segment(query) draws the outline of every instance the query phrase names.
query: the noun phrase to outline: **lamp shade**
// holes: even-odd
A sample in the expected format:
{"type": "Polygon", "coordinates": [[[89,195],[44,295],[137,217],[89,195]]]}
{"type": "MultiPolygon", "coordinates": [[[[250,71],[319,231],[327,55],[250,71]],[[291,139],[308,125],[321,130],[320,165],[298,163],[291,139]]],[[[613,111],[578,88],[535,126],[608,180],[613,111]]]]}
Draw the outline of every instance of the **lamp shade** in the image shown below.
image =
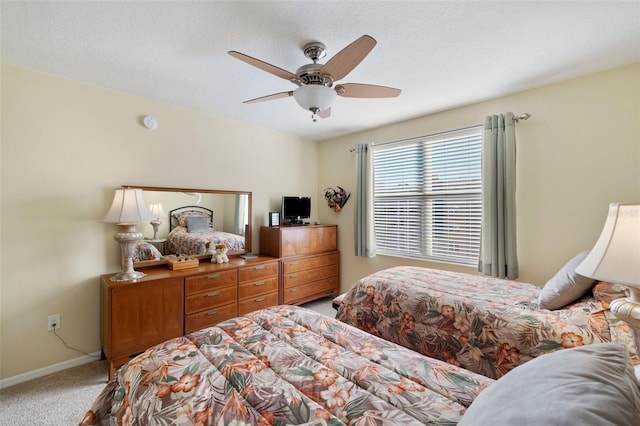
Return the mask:
{"type": "Polygon", "coordinates": [[[111,207],[105,216],[102,221],[108,223],[134,223],[153,220],[157,218],[149,211],[143,197],[143,191],[140,189],[125,188],[127,189],[117,189],[111,207]]]}
{"type": "Polygon", "coordinates": [[[165,216],[166,214],[164,211],[161,203],[152,203],[149,208],[150,211],[155,218],[161,218],[165,216]]]}
{"type": "Polygon", "coordinates": [[[293,92],[293,96],[297,103],[303,108],[307,110],[311,110],[315,108],[319,110],[324,110],[331,106],[332,103],[337,96],[336,92],[331,88],[327,86],[316,84],[304,85],[299,87],[293,92]]]}
{"type": "Polygon", "coordinates": [[[576,269],[579,274],[596,279],[626,285],[630,287],[640,288],[640,205],[611,203],[609,208],[609,212],[601,234],[595,245],[588,255],[576,269]]]}

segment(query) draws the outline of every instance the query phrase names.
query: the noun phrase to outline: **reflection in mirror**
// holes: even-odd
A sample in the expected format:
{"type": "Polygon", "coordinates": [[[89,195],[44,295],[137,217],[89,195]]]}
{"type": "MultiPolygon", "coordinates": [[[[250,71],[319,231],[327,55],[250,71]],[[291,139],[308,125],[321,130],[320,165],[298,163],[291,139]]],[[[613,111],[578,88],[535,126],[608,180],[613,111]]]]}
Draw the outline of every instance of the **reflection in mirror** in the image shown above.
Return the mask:
{"type": "Polygon", "coordinates": [[[153,224],[149,222],[139,223],[136,229],[143,234],[146,244],[140,244],[144,248],[135,262],[136,266],[149,266],[165,262],[156,260],[157,254],[154,248],[159,250],[163,256],[184,254],[200,258],[211,257],[207,252],[207,247],[223,243],[228,247],[228,255],[232,256],[251,252],[251,192],[196,189],[151,187],[132,185],[126,185],[122,187],[141,188],[145,202],[149,207],[153,204],[160,204],[165,215],[154,221],[158,229],[155,241],[153,224]]]}

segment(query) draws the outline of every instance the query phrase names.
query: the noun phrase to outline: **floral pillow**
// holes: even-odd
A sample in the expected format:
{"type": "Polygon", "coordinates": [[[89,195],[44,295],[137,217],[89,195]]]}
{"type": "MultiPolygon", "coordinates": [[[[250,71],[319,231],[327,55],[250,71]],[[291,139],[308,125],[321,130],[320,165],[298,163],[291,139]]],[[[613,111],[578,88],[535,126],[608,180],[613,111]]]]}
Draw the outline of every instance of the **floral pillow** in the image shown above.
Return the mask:
{"type": "Polygon", "coordinates": [[[136,243],[133,260],[134,262],[152,260],[157,260],[162,259],[162,255],[156,247],[149,243],[141,240],[136,243]]]}
{"type": "Polygon", "coordinates": [[[592,290],[594,298],[596,301],[601,303],[604,309],[609,309],[610,302],[616,299],[621,298],[627,297],[629,294],[628,288],[622,285],[608,282],[601,281],[594,286],[592,290]]]}

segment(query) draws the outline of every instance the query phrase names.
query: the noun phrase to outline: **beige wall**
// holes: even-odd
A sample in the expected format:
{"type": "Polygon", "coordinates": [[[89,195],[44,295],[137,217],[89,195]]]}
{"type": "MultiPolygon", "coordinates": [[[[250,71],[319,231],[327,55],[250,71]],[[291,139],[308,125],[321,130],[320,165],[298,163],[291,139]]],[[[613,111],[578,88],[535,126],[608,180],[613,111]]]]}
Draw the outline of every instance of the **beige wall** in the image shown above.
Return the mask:
{"type": "MultiPolygon", "coordinates": [[[[118,271],[119,245],[112,239],[117,227],[100,222],[110,205],[116,187],[126,184],[245,190],[253,193],[253,227],[265,224],[267,212],[278,208],[282,194],[313,194],[317,187],[317,143],[293,136],[107,90],[8,65],[2,65],[1,96],[1,282],[0,377],[6,378],[81,356],[65,347],[46,327],[48,315],[61,313],[61,334],[68,344],[90,353],[99,351],[99,274],[118,271]],[[152,131],[140,125],[140,117],[153,114],[159,122],[158,130],[152,131]]],[[[258,250],[257,231],[252,245],[258,250]]]]}
{"type": "MultiPolygon", "coordinates": [[[[377,143],[481,124],[486,115],[509,111],[519,114],[525,112],[532,113],[531,119],[519,123],[516,128],[517,148],[517,217],[518,247],[521,281],[543,284],[569,259],[581,251],[590,249],[600,233],[610,202],[640,202],[640,63],[630,66],[423,117],[400,123],[323,142],[319,147],[319,190],[339,185],[355,193],[355,155],[348,150],[359,143],[372,142],[377,143]]],[[[320,220],[339,224],[342,267],[342,290],[346,291],[359,277],[386,267],[406,264],[475,272],[474,268],[456,267],[452,265],[381,256],[371,259],[354,257],[353,228],[354,203],[351,199],[342,212],[336,213],[324,206],[319,209],[320,220]]]]}
{"type": "MultiPolygon", "coordinates": [[[[267,211],[279,209],[280,197],[285,194],[308,194],[314,197],[314,219],[338,224],[342,266],[342,291],[365,274],[393,265],[411,264],[474,272],[469,268],[382,256],[372,259],[353,257],[353,199],[340,214],[328,209],[322,197],[325,188],[339,185],[355,193],[355,157],[348,149],[361,141],[381,142],[479,124],[487,114],[508,111],[533,113],[531,120],[518,124],[518,225],[521,280],[543,284],[574,253],[590,248],[599,234],[610,201],[640,202],[640,64],[635,65],[323,142],[318,144],[292,136],[7,65],[2,65],[1,134],[0,378],[7,378],[80,356],[64,347],[46,328],[47,315],[61,313],[61,334],[69,344],[88,352],[99,351],[99,311],[98,275],[117,270],[118,246],[113,239],[114,227],[100,222],[110,204],[114,188],[124,184],[235,189],[253,191],[253,227],[264,224],[267,211]],[[141,116],[152,114],[160,121],[157,131],[150,131],[140,125],[141,116]],[[244,155],[241,164],[231,161],[244,155]]],[[[258,232],[254,232],[254,247],[258,248],[258,232]]]]}

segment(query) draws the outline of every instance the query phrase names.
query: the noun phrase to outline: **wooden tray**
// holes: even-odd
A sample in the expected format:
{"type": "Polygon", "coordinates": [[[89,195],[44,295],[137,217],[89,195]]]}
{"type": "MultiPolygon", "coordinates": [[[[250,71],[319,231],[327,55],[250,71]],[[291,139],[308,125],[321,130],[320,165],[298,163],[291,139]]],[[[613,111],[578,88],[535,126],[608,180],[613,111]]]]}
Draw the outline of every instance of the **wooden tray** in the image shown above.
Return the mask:
{"type": "Polygon", "coordinates": [[[196,267],[200,266],[199,265],[199,261],[198,259],[186,256],[167,256],[166,258],[168,266],[172,270],[178,270],[196,267]]]}

